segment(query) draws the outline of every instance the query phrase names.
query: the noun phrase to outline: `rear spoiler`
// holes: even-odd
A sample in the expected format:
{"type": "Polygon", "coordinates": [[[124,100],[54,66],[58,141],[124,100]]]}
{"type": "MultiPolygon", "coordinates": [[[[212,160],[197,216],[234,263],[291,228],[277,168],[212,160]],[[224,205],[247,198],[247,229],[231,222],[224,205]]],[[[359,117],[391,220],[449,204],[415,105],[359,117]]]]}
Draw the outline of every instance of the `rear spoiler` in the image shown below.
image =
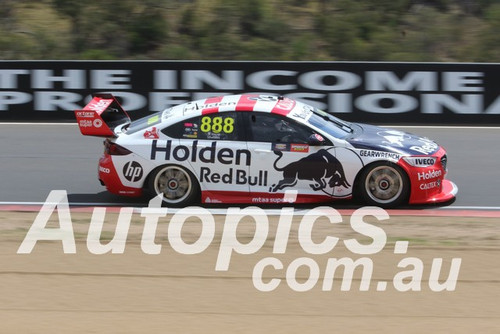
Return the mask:
{"type": "Polygon", "coordinates": [[[119,126],[125,124],[130,123],[131,119],[112,94],[95,94],[90,102],[81,110],[75,110],[75,114],[79,128],[83,135],[107,137],[115,137],[114,129],[119,126]]]}

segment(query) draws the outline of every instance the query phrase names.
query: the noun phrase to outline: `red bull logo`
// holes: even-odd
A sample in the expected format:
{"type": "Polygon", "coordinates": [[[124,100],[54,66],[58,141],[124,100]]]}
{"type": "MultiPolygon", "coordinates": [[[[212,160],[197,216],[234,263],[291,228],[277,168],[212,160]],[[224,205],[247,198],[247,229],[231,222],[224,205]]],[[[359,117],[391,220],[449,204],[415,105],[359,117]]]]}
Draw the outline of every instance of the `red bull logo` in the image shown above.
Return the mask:
{"type": "Polygon", "coordinates": [[[315,191],[321,191],[326,193],[325,188],[332,188],[340,186],[347,188],[351,186],[348,182],[345,175],[343,167],[339,160],[325,149],[322,149],[317,152],[309,155],[299,160],[282,167],[277,166],[278,161],[282,158],[284,152],[276,150],[274,152],[278,157],[273,165],[274,169],[283,172],[283,179],[270,187],[270,192],[276,192],[285,188],[295,186],[298,180],[310,180],[314,182],[309,185],[315,191]]]}

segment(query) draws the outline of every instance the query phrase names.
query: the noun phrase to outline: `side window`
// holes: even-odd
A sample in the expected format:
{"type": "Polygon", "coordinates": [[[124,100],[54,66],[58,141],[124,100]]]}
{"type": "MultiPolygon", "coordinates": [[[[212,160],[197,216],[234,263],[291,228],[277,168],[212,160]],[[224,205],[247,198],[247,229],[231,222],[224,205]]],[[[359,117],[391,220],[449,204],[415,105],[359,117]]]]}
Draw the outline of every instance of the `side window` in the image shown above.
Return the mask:
{"type": "Polygon", "coordinates": [[[225,112],[223,113],[215,113],[196,117],[176,123],[162,130],[164,134],[172,138],[191,139],[227,140],[242,140],[242,136],[240,133],[239,118],[237,114],[232,112],[225,112]]]}
{"type": "Polygon", "coordinates": [[[282,116],[268,113],[251,113],[249,116],[249,123],[251,132],[251,136],[250,140],[253,141],[279,143],[308,143],[309,137],[315,133],[310,129],[282,116]]]}

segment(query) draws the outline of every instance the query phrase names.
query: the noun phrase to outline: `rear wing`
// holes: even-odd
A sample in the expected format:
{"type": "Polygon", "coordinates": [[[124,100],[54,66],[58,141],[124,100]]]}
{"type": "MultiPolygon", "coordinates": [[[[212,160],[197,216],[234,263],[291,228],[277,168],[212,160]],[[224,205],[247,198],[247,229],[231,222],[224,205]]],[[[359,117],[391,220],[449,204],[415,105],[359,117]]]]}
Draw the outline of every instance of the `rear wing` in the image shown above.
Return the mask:
{"type": "Polygon", "coordinates": [[[92,136],[111,137],[115,137],[114,129],[118,126],[125,124],[130,123],[131,119],[112,94],[95,94],[90,102],[81,110],[75,110],[75,114],[78,125],[82,134],[92,136]]]}

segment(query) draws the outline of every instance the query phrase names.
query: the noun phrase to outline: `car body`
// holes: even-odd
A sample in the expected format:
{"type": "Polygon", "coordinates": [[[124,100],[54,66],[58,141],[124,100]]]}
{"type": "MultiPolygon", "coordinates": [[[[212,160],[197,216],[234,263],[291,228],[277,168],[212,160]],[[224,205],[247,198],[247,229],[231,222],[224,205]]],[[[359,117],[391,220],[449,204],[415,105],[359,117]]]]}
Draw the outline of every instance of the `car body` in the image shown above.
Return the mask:
{"type": "Polygon", "coordinates": [[[204,203],[248,203],[259,204],[284,202],[291,195],[297,203],[325,202],[356,197],[369,204],[384,207],[392,207],[407,203],[416,204],[445,202],[453,199],[458,191],[456,185],[445,178],[447,167],[447,152],[432,140],[396,130],[364,124],[345,122],[310,105],[284,97],[268,95],[248,94],[220,96],[181,104],[132,122],[113,95],[96,95],[84,109],[74,111],[82,134],[106,137],[104,154],[100,159],[98,169],[99,180],[112,193],[128,196],[141,196],[145,191],[153,196],[161,194],[166,205],[184,206],[197,201],[204,203]]]}

